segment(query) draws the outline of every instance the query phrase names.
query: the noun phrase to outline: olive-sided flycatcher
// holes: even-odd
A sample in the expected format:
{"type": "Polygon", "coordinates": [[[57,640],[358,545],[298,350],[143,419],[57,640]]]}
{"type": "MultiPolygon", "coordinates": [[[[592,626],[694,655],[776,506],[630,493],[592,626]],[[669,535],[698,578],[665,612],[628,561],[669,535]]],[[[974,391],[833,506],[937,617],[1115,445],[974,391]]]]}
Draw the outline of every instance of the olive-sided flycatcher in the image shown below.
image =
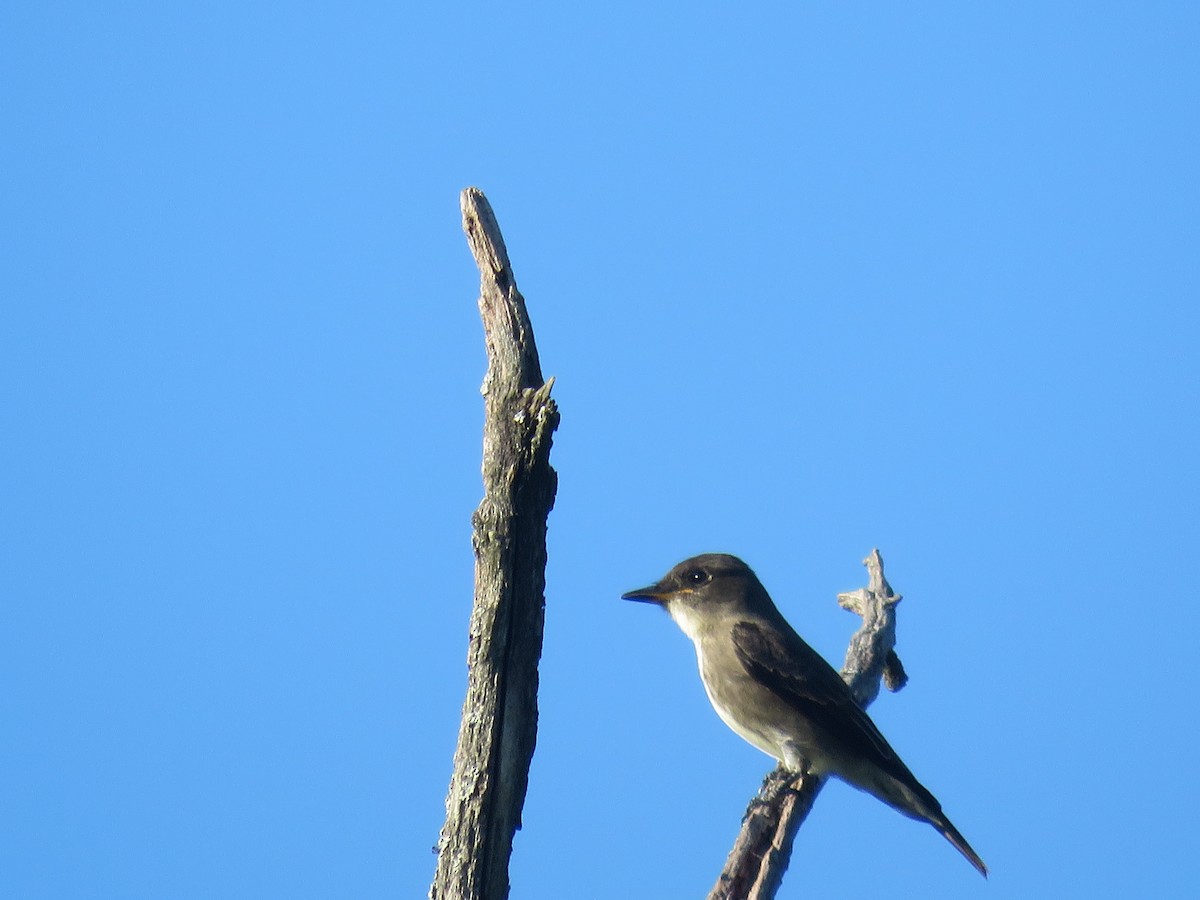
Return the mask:
{"type": "Polygon", "coordinates": [[[986,877],[986,865],[942,812],[939,802],[912,774],[858,703],[838,673],[790,627],[752,570],[737,557],[723,554],[704,554],[679,563],[656,584],[626,593],[622,598],[661,604],[695,645],[703,685],[716,712],[733,731],[792,770],[836,776],[887,803],[909,817],[929,823],[952,844],[986,877]]]}

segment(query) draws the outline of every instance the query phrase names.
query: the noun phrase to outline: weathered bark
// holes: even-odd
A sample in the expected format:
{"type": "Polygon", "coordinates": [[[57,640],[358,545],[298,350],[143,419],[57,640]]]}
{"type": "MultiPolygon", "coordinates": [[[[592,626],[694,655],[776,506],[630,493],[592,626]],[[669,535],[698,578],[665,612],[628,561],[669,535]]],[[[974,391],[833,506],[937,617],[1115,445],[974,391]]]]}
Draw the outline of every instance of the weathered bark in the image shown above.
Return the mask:
{"type": "Polygon", "coordinates": [[[481,274],[480,308],[489,364],[482,388],[485,402],[482,473],[486,494],[474,515],[475,599],[469,627],[468,686],[446,805],[448,813],[439,839],[437,871],[429,895],[435,900],[501,900],[509,895],[508,863],[527,788],[529,767],[536,739],[538,670],[543,634],[547,517],[556,496],[556,474],[548,462],[553,433],[559,420],[556,404],[549,396],[553,380],[543,381],[530,320],[512,273],[505,245],[489,203],[479,190],[469,187],[461,196],[463,226],[481,274]]]}
{"type": "MultiPolygon", "coordinates": [[[[740,831],[724,867],[709,896],[709,900],[773,900],[788,866],[795,836],[826,780],[809,774],[798,775],[779,766],[767,775],[757,795],[750,801],[740,831]]],[[[863,617],[863,624],[852,638],[841,673],[859,703],[865,708],[878,695],[880,678],[893,692],[903,687],[907,680],[895,651],[895,606],[902,597],[893,593],[884,576],[882,559],[877,549],[864,561],[869,573],[868,587],[838,595],[839,605],[863,617]]]]}

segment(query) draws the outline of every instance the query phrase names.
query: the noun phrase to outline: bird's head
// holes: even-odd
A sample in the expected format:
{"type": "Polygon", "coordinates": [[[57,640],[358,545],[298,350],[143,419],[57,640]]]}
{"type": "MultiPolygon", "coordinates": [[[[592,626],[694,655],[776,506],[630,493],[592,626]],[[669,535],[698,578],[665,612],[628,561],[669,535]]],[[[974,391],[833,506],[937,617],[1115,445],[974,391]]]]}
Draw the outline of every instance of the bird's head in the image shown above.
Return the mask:
{"type": "Polygon", "coordinates": [[[674,566],[664,577],[654,584],[623,594],[622,598],[661,605],[692,639],[705,622],[714,622],[725,616],[745,612],[770,601],[754,572],[739,558],[726,554],[709,553],[690,558],[674,566]]]}

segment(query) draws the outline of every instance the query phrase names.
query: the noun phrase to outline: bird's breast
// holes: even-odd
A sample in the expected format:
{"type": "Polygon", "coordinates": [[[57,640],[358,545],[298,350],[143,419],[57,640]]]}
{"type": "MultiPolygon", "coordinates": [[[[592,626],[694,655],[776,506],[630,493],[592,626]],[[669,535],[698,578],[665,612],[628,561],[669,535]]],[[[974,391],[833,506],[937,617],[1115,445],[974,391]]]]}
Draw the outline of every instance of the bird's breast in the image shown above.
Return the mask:
{"type": "Polygon", "coordinates": [[[723,722],[747,742],[780,761],[785,761],[784,743],[792,737],[786,709],[780,706],[779,699],[764,686],[751,677],[738,660],[731,644],[719,640],[713,635],[694,641],[701,679],[711,704],[723,722]]]}

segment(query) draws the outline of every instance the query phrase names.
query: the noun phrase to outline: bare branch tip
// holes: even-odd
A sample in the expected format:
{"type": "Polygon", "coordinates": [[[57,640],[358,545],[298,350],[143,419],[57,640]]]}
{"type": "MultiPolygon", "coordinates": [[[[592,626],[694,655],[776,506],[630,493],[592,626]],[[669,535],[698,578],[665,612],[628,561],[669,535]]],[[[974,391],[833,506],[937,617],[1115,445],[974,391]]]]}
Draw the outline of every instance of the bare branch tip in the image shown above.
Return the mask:
{"type": "Polygon", "coordinates": [[[470,186],[461,191],[460,196],[460,207],[465,211],[470,207],[474,207],[480,204],[487,204],[486,196],[478,187],[470,186]]]}
{"type": "Polygon", "coordinates": [[[897,692],[908,684],[908,676],[894,648],[886,655],[883,671],[883,679],[885,687],[891,692],[897,692]]]}
{"type": "Polygon", "coordinates": [[[523,392],[527,407],[532,410],[546,406],[549,401],[552,388],[555,382],[554,376],[552,376],[536,388],[526,388],[523,392]]]}
{"type": "Polygon", "coordinates": [[[838,604],[844,609],[853,613],[861,615],[868,600],[867,590],[864,588],[860,588],[853,591],[838,593],[837,598],[838,604]]]}
{"type": "Polygon", "coordinates": [[[491,205],[482,191],[474,187],[463,189],[460,195],[460,206],[462,214],[462,226],[482,274],[499,280],[510,267],[506,246],[491,205]]]}

